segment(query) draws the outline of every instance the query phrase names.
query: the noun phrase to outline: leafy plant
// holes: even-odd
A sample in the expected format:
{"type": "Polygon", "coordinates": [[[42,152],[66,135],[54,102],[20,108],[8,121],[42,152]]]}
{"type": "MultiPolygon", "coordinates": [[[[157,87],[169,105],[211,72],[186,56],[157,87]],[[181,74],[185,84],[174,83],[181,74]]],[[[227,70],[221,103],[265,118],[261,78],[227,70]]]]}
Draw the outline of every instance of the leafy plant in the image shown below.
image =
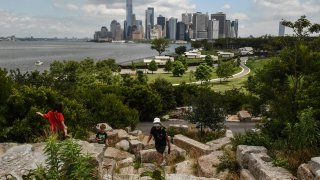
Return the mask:
{"type": "Polygon", "coordinates": [[[50,136],[47,140],[46,145],[44,149],[44,152],[47,157],[46,162],[47,165],[45,167],[41,166],[31,172],[25,179],[47,179],[51,180],[62,179],[62,180],[67,179],[96,179],[93,175],[94,170],[94,166],[92,158],[88,155],[81,155],[81,146],[75,142],[75,140],[70,138],[62,142],[58,142],[56,136],[50,136]]]}

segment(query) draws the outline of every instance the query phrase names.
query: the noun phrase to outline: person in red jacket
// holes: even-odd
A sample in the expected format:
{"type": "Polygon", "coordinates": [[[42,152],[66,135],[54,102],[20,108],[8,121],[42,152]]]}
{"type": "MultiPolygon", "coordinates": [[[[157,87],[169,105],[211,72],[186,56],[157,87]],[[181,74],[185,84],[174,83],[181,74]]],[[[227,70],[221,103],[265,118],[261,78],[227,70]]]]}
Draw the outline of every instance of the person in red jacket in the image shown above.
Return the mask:
{"type": "Polygon", "coordinates": [[[37,114],[47,119],[49,119],[48,120],[50,124],[50,131],[55,134],[58,134],[63,133],[65,139],[67,136],[68,138],[67,127],[64,122],[64,117],[62,113],[62,103],[58,102],[59,103],[55,103],[55,105],[54,109],[50,111],[45,114],[43,114],[40,112],[36,112],[36,114],[37,114]]]}

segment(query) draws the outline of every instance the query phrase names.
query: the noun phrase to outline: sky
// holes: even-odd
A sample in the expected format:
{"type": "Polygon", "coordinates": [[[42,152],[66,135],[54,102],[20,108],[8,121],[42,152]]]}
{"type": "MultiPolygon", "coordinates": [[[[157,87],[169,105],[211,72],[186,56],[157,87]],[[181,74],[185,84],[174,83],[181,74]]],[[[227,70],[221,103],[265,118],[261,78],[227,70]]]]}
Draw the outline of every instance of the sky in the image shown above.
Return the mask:
{"type": "MultiPolygon", "coordinates": [[[[74,37],[79,38],[93,38],[94,32],[105,26],[110,30],[110,24],[112,20],[117,20],[122,26],[126,16],[126,0],[0,0],[0,37],[4,37],[14,35],[17,37],[29,37],[31,36],[39,38],[44,37],[50,38],[55,37],[62,38],[66,37],[70,38],[74,37]]],[[[218,12],[224,12],[229,20],[239,19],[239,37],[246,37],[251,36],[258,37],[268,34],[273,35],[278,35],[279,23],[282,19],[293,21],[304,15],[313,23],[320,23],[320,0],[133,0],[133,13],[136,14],[136,18],[144,22],[145,16],[145,10],[149,7],[154,7],[155,11],[155,22],[158,15],[162,15],[168,18],[174,17],[181,21],[181,14],[186,12],[191,13],[199,12],[211,14],[218,12]]],[[[286,35],[293,32],[286,29],[286,35]]]]}

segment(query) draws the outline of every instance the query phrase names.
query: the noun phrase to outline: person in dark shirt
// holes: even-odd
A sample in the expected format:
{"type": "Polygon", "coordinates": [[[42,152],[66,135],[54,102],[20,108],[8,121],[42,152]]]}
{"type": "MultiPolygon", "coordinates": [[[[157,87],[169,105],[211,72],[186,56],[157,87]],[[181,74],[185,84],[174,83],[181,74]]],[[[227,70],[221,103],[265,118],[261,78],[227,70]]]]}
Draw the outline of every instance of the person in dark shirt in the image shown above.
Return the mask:
{"type": "Polygon", "coordinates": [[[96,135],[96,139],[99,144],[105,144],[105,146],[108,146],[108,136],[106,132],[105,133],[106,128],[106,125],[105,124],[101,124],[100,126],[100,130],[99,131],[96,135]]]}
{"type": "Polygon", "coordinates": [[[170,141],[167,135],[165,127],[163,127],[161,123],[159,118],[154,118],[153,125],[153,127],[151,128],[149,137],[147,142],[148,144],[151,139],[153,136],[155,143],[155,147],[158,153],[159,159],[157,160],[157,164],[161,166],[165,165],[166,163],[164,160],[164,156],[163,154],[167,145],[168,145],[168,153],[170,153],[170,147],[171,149],[170,141]]]}

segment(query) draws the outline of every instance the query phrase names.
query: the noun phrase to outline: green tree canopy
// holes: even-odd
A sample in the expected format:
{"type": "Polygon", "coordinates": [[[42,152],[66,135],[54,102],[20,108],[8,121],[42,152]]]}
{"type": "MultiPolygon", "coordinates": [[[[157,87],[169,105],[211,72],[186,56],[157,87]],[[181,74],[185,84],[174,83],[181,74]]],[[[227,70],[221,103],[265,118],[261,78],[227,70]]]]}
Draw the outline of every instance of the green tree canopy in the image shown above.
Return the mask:
{"type": "Polygon", "coordinates": [[[160,39],[155,39],[151,41],[151,49],[155,50],[159,53],[159,57],[164,51],[165,53],[166,48],[170,47],[169,46],[169,44],[168,40],[167,40],[163,38],[158,38],[160,39]]]}
{"type": "Polygon", "coordinates": [[[205,81],[209,81],[211,79],[213,70],[212,69],[211,67],[205,64],[200,64],[197,68],[195,72],[195,74],[196,80],[205,81]]]}
{"type": "Polygon", "coordinates": [[[175,49],[175,53],[179,55],[181,55],[185,53],[186,51],[186,46],[180,46],[176,48],[175,49]]]}
{"type": "Polygon", "coordinates": [[[171,72],[173,68],[173,64],[171,60],[169,60],[171,59],[167,60],[164,68],[164,71],[169,72],[171,72]]]}
{"type": "Polygon", "coordinates": [[[220,78],[220,82],[223,78],[223,80],[227,80],[228,78],[232,77],[232,76],[235,71],[234,65],[233,62],[229,61],[225,62],[221,61],[218,64],[218,66],[216,70],[216,75],[217,73],[218,78],[220,78]]]}
{"type": "Polygon", "coordinates": [[[173,74],[173,76],[182,76],[185,72],[186,71],[185,67],[182,62],[178,61],[176,61],[172,72],[173,74]]]}
{"type": "Polygon", "coordinates": [[[152,71],[152,75],[153,73],[153,71],[157,71],[158,70],[158,66],[156,62],[154,61],[156,60],[152,60],[149,65],[148,68],[148,70],[152,71]]]}

